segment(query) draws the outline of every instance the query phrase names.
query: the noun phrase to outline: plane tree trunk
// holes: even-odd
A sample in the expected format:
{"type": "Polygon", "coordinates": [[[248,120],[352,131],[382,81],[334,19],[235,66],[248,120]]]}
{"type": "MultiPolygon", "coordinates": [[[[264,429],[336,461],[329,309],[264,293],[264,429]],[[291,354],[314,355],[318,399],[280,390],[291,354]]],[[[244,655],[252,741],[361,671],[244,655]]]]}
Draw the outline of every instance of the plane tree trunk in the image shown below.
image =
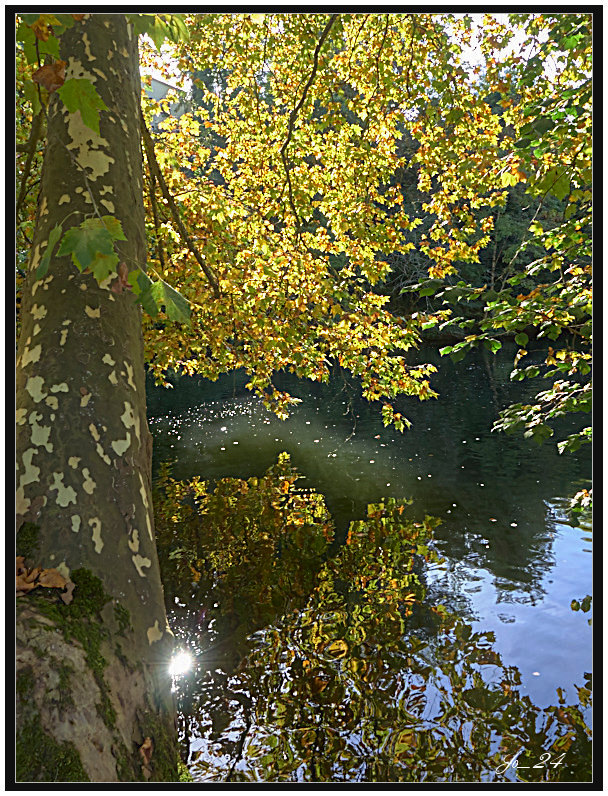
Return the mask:
{"type": "Polygon", "coordinates": [[[47,274],[37,280],[36,273],[54,225],[62,224],[64,232],[86,219],[110,214],[121,222],[126,239],[116,244],[120,259],[131,270],[146,261],[139,116],[140,84],[136,35],[122,14],[89,14],[61,37],[61,59],[67,63],[65,76],[90,79],[109,110],[101,112],[99,136],[83,123],[79,110],[71,114],[54,92],[48,107],[47,140],[35,231],[23,293],[17,361],[16,423],[17,555],[25,556],[25,569],[54,569],[75,585],[71,595],[58,589],[39,587],[16,599],[17,781],[169,781],[177,779],[177,747],[168,666],[173,639],[167,625],[155,543],[150,483],[152,446],[146,420],[145,381],[140,310],[129,291],[115,292],[117,273],[100,286],[91,274],[80,273],[69,256],[52,256],[47,274]]]}

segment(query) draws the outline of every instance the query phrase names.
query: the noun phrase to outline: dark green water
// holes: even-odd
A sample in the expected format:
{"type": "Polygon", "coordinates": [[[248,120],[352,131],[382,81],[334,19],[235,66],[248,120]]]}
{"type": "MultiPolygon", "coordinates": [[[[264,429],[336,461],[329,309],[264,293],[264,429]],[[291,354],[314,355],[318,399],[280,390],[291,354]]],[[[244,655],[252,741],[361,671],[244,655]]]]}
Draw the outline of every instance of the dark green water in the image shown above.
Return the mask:
{"type": "MultiPolygon", "coordinates": [[[[322,492],[335,520],[338,541],[342,541],[350,521],[364,516],[367,505],[384,497],[411,498],[413,515],[439,517],[442,523],[434,532],[436,548],[446,560],[446,568],[426,572],[429,596],[457,613],[476,631],[495,633],[494,649],[522,674],[520,691],[541,707],[556,703],[556,688],[561,687],[567,700],[576,701],[574,684],[583,685],[583,672],[591,672],[591,614],[571,611],[570,602],[591,593],[591,540],[589,530],[569,524],[564,511],[568,497],[589,484],[591,468],[589,451],[560,457],[551,439],[542,445],[489,431],[500,409],[513,400],[525,401],[527,387],[507,381],[512,365],[511,351],[502,352],[496,357],[483,353],[455,364],[431,351],[422,351],[420,359],[441,365],[432,383],[441,398],[423,403],[404,399],[397,408],[414,423],[412,429],[402,434],[383,428],[378,407],[358,399],[355,387],[337,377],[331,385],[309,385],[285,377],[277,384],[303,399],[291,418],[283,423],[272,416],[244,389],[245,375],[228,376],[213,384],[199,379],[180,379],[173,390],[150,388],[148,398],[150,424],[154,439],[154,467],[170,461],[174,479],[260,476],[286,450],[304,479],[300,485],[322,492]]],[[[207,775],[199,772],[198,779],[219,777],[229,764],[237,737],[227,706],[224,726],[214,713],[214,727],[201,714],[194,726],[191,747],[208,758],[207,775]]],[[[226,699],[217,684],[204,692],[211,700],[226,699]]],[[[192,595],[173,595],[176,604],[192,595]]],[[[570,420],[564,426],[565,434],[574,429],[570,420]]]]}

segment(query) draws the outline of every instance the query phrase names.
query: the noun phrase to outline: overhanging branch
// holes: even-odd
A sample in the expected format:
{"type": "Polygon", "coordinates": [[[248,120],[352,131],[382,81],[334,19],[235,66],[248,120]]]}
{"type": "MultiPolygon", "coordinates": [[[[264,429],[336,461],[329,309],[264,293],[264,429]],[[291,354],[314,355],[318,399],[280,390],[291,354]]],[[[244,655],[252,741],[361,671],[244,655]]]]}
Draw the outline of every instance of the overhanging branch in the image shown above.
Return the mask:
{"type": "Polygon", "coordinates": [[[179,210],[162,174],[154,152],[154,143],[140,109],[140,119],[142,135],[148,163],[151,174],[159,183],[163,196],[167,203],[182,238],[195,258],[213,289],[216,299],[220,297],[219,285],[215,276],[205,262],[188,232],[181,218],[179,210]]]}
{"type": "Polygon", "coordinates": [[[318,69],[318,62],[320,50],[328,36],[331,28],[340,14],[332,14],[322,33],[316,46],[313,56],[313,67],[311,73],[302,93],[300,100],[290,113],[288,121],[288,129],[287,136],[281,148],[280,153],[287,179],[289,199],[290,206],[296,222],[296,228],[299,229],[300,225],[300,221],[294,201],[290,172],[290,165],[287,158],[287,148],[291,140],[297,116],[305,101],[308,91],[314,80],[318,69]]]}

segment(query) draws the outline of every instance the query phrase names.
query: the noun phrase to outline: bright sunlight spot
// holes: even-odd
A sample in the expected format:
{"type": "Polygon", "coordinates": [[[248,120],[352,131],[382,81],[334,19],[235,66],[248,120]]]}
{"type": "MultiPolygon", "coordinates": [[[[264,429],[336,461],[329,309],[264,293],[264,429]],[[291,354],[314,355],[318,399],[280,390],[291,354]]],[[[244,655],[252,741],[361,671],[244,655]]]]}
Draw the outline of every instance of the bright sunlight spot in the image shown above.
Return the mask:
{"type": "Polygon", "coordinates": [[[189,652],[182,650],[173,656],[169,665],[169,673],[174,677],[182,675],[191,669],[193,664],[193,657],[189,652]]]}

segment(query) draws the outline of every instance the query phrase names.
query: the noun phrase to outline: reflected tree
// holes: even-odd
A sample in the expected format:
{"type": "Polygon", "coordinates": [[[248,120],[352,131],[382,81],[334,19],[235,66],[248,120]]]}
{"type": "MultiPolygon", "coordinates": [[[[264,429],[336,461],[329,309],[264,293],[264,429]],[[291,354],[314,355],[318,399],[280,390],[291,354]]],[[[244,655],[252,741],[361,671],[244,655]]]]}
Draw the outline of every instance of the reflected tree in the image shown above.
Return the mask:
{"type": "Polygon", "coordinates": [[[585,720],[591,700],[591,678],[578,690],[579,704],[568,706],[559,688],[557,704],[541,709],[521,692],[520,671],[506,664],[493,648],[494,634],[477,632],[448,609],[429,600],[425,586],[427,568],[442,566],[430,540],[437,521],[427,517],[417,521],[408,516],[407,502],[390,499],[368,507],[366,519],[351,523],[345,544],[331,557],[326,556],[333,527],[320,495],[296,492],[297,475],[285,455],[260,479],[223,479],[211,493],[200,481],[178,484],[166,472],[158,491],[163,493],[160,551],[174,545],[165,565],[190,594],[172,613],[178,635],[197,653],[197,669],[177,684],[187,741],[196,736],[189,755],[193,776],[200,781],[338,782],[395,781],[413,782],[590,781],[591,732],[585,720]]]}

